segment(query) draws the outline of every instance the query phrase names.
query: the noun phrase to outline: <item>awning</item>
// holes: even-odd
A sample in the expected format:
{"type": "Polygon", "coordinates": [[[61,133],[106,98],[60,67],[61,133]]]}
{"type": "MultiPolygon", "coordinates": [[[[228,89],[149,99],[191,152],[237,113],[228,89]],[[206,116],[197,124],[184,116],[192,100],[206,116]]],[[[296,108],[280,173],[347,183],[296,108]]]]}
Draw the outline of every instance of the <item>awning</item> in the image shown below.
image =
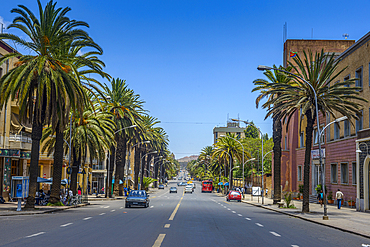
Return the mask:
{"type": "Polygon", "coordinates": [[[52,179],[48,179],[39,177],[37,177],[37,183],[43,183],[52,184],[52,179]]]}
{"type": "MultiPolygon", "coordinates": [[[[119,184],[123,184],[123,181],[121,180],[120,179],[119,184]]],[[[114,184],[115,180],[116,179],[112,179],[112,184],[114,184]]]]}
{"type": "Polygon", "coordinates": [[[219,182],[218,185],[223,185],[223,182],[219,182]]]}
{"type": "Polygon", "coordinates": [[[228,186],[229,186],[229,183],[227,182],[223,185],[228,186]]]}

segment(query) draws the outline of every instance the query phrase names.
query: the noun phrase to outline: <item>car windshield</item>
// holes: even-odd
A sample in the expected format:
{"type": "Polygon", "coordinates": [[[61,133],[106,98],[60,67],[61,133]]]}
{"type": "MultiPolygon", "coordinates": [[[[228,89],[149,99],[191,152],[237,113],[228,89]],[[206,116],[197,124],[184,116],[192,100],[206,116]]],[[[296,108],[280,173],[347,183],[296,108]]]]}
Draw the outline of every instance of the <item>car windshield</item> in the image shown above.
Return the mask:
{"type": "Polygon", "coordinates": [[[176,187],[172,187],[169,189],[176,189],[176,187]]]}
{"type": "Polygon", "coordinates": [[[129,195],[129,196],[136,197],[146,197],[146,195],[145,191],[131,191],[129,195]]]}
{"type": "Polygon", "coordinates": [[[230,194],[234,196],[240,195],[240,193],[235,191],[230,192],[230,194]]]}

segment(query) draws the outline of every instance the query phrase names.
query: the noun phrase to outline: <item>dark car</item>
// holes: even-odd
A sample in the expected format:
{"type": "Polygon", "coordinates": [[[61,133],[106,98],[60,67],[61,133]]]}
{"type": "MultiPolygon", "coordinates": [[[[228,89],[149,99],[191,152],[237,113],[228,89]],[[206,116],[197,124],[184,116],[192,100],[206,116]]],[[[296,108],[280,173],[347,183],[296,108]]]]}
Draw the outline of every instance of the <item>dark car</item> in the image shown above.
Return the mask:
{"type": "Polygon", "coordinates": [[[149,201],[150,203],[149,196],[145,190],[132,190],[129,194],[126,199],[125,207],[127,208],[133,206],[144,206],[144,208],[149,207],[149,201]]]}
{"type": "Polygon", "coordinates": [[[158,186],[158,189],[164,189],[164,185],[162,184],[158,186]]]}
{"type": "Polygon", "coordinates": [[[169,191],[171,193],[177,193],[177,188],[175,187],[171,187],[169,191]]]}

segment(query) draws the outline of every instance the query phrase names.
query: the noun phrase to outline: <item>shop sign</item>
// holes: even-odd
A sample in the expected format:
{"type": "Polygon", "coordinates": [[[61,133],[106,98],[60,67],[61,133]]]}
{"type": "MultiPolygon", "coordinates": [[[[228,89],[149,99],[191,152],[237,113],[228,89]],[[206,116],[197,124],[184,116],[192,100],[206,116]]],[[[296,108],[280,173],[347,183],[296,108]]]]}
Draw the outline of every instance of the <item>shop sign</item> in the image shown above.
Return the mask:
{"type": "MultiPolygon", "coordinates": [[[[311,155],[312,159],[319,159],[319,149],[314,149],[316,150],[311,150],[311,155]]],[[[324,158],[325,158],[325,148],[321,149],[321,157],[324,158]]]]}
{"type": "Polygon", "coordinates": [[[20,150],[8,149],[0,149],[0,156],[5,157],[15,157],[20,158],[20,150]]]}

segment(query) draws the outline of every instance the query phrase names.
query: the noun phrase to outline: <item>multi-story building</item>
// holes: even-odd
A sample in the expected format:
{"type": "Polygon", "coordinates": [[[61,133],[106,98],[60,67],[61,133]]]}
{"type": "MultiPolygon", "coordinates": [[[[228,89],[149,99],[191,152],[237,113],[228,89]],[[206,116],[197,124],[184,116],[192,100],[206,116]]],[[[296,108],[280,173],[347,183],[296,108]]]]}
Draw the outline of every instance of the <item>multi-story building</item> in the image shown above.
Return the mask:
{"type": "Polygon", "coordinates": [[[239,122],[232,121],[228,121],[226,127],[216,127],[213,129],[214,139],[214,143],[216,143],[218,138],[222,135],[231,134],[235,134],[240,138],[245,138],[245,135],[244,130],[247,128],[240,127],[239,122]]]}

